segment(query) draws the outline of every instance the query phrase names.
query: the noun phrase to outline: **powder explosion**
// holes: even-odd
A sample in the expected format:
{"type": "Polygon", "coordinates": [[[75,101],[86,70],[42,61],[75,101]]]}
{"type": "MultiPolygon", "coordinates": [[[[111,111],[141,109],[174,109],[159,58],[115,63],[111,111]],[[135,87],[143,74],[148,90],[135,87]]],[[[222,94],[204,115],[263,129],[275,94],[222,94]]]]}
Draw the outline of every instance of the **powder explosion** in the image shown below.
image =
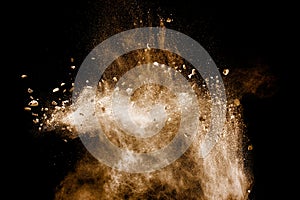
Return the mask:
{"type": "MultiPolygon", "coordinates": [[[[155,84],[146,84],[133,91],[131,87],[120,81],[127,71],[141,65],[149,66],[147,73],[151,74],[151,67],[158,67],[165,71],[161,78],[172,75],[171,68],[186,78],[192,87],[196,95],[199,108],[199,116],[200,130],[189,149],[178,159],[165,167],[155,171],[140,173],[130,173],[109,167],[97,160],[87,152],[77,163],[75,170],[70,172],[61,182],[56,191],[55,199],[108,199],[198,199],[205,200],[218,199],[227,200],[231,199],[244,200],[248,199],[253,183],[253,178],[247,162],[247,151],[251,151],[252,147],[244,133],[245,127],[242,116],[243,107],[240,101],[242,95],[255,89],[259,84],[243,87],[236,91],[235,78],[226,67],[222,72],[222,77],[210,77],[213,79],[224,78],[227,96],[226,119],[220,138],[208,156],[202,159],[199,144],[211,126],[211,97],[206,84],[208,80],[204,80],[191,64],[179,56],[175,54],[161,50],[149,48],[134,51],[120,57],[111,64],[99,80],[96,97],[90,92],[91,88],[87,87],[78,94],[77,103],[73,104],[71,97],[75,84],[62,82],[58,87],[54,87],[52,91],[58,98],[44,102],[34,96],[34,89],[28,88],[30,100],[25,107],[25,111],[31,112],[35,126],[41,134],[51,131],[57,132],[66,142],[79,137],[78,133],[95,133],[95,125],[84,119],[88,116],[97,119],[105,135],[113,145],[126,150],[119,163],[124,169],[132,157],[131,152],[144,153],[160,149],[170,142],[176,136],[182,115],[178,107],[178,100],[183,104],[187,105],[187,109],[193,110],[189,103],[191,97],[189,93],[183,93],[181,98],[176,97],[168,88],[155,84]],[[120,113],[117,121],[114,114],[113,101],[113,95],[117,84],[125,87],[125,91],[131,94],[129,105],[130,120],[137,127],[142,127],[138,130],[129,126],[121,128],[120,124],[126,125],[128,121],[128,115],[122,115],[124,109],[121,103],[117,109],[120,113]],[[90,101],[95,101],[96,113],[90,106],[90,101]],[[148,133],[155,133],[160,130],[157,134],[144,135],[148,133]]],[[[75,59],[71,57],[70,70],[76,70],[79,66],[72,65],[75,59]]],[[[160,23],[166,22],[171,23],[172,19],[168,18],[160,23]]],[[[132,75],[128,79],[138,78],[132,75]]],[[[29,77],[22,75],[23,80],[29,77]]],[[[120,101],[125,101],[121,96],[120,101]]]]}

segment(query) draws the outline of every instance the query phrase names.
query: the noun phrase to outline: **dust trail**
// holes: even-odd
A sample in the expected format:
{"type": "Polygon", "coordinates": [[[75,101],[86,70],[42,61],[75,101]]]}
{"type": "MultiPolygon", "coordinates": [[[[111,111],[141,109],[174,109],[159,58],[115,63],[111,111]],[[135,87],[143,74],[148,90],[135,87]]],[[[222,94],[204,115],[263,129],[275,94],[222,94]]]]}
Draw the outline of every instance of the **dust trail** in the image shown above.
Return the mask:
{"type": "MultiPolygon", "coordinates": [[[[173,163],[163,169],[149,173],[127,173],[110,168],[98,162],[87,153],[85,157],[78,161],[75,171],[69,173],[57,188],[55,199],[184,199],[247,199],[250,193],[253,182],[251,172],[245,165],[245,155],[244,131],[245,127],[242,117],[242,106],[239,94],[230,93],[228,101],[226,121],[221,138],[212,151],[206,158],[202,159],[199,145],[201,140],[210,127],[210,97],[204,81],[199,74],[193,72],[193,68],[176,55],[160,51],[155,52],[143,50],[126,55],[126,64],[123,58],[118,59],[108,70],[99,82],[97,97],[90,95],[90,88],[86,88],[79,96],[76,109],[71,104],[65,105],[66,100],[61,101],[62,105],[53,103],[53,109],[46,111],[52,113],[47,117],[40,119],[44,130],[56,130],[70,135],[69,139],[78,137],[77,133],[86,132],[94,133],[95,125],[84,120],[87,115],[98,118],[101,126],[112,143],[120,148],[127,149],[138,152],[147,152],[161,148],[173,138],[177,130],[180,113],[176,111],[177,102],[173,94],[166,89],[155,85],[144,86],[134,93],[132,100],[140,109],[153,106],[153,102],[159,102],[170,109],[167,114],[171,120],[166,122],[164,129],[160,133],[149,139],[138,140],[134,137],[123,132],[116,123],[112,114],[112,95],[117,75],[121,76],[123,71],[127,71],[130,65],[134,69],[137,60],[141,59],[140,63],[155,62],[162,62],[166,57],[169,65],[183,74],[191,83],[197,94],[199,106],[201,110],[199,121],[201,122],[201,134],[198,134],[197,138],[185,154],[173,163]],[[90,107],[91,99],[96,101],[97,112],[93,113],[90,107]]],[[[147,112],[132,112],[132,117],[142,124],[148,125],[147,118],[147,112]]],[[[126,165],[126,159],[132,159],[130,151],[124,154],[120,164],[126,165]]],[[[227,79],[231,74],[226,74],[227,79]]]]}
{"type": "MultiPolygon", "coordinates": [[[[242,143],[244,125],[241,118],[241,105],[235,99],[234,103],[229,104],[228,111],[227,120],[222,138],[208,157],[204,159],[199,158],[199,147],[196,141],[188,151],[179,159],[170,165],[160,170],[151,173],[133,174],[114,170],[96,161],[87,154],[83,160],[79,161],[75,171],[70,173],[61,183],[56,194],[56,199],[79,199],[84,195],[88,195],[88,199],[181,199],[185,198],[190,199],[247,199],[250,191],[252,182],[251,175],[244,165],[243,142],[242,143]]],[[[130,159],[129,153],[126,159],[130,159]]]]}
{"type": "MultiPolygon", "coordinates": [[[[156,85],[147,85],[140,88],[133,94],[131,101],[134,102],[131,115],[136,123],[145,127],[151,127],[151,121],[146,112],[138,112],[142,109],[146,110],[158,103],[167,108],[166,113],[167,117],[163,128],[159,134],[152,137],[139,140],[120,129],[112,114],[112,95],[115,84],[125,72],[138,65],[150,63],[170,66],[184,76],[191,84],[197,95],[199,106],[201,110],[199,119],[201,132],[188,150],[177,160],[171,164],[159,170],[149,173],[127,173],[113,169],[99,162],[87,152],[83,150],[85,154],[77,163],[75,169],[68,174],[56,188],[55,199],[68,199],[72,200],[81,199],[194,199],[204,200],[219,199],[228,200],[232,199],[245,200],[249,198],[253,184],[251,169],[247,163],[247,155],[253,148],[247,139],[245,132],[246,127],[243,121],[243,106],[241,99],[247,93],[257,93],[259,88],[268,80],[257,68],[253,69],[255,77],[244,71],[231,72],[231,69],[224,69],[223,75],[228,99],[226,121],[220,140],[214,147],[210,154],[203,159],[199,145],[209,128],[210,124],[211,97],[204,81],[198,73],[194,71],[192,66],[177,55],[149,48],[130,53],[119,58],[114,62],[99,81],[97,97],[89,95],[90,87],[83,90],[78,99],[77,107],[72,107],[71,95],[75,85],[62,82],[60,86],[54,87],[52,91],[60,97],[43,103],[35,97],[32,89],[27,89],[31,99],[25,106],[25,111],[32,113],[34,124],[41,134],[54,131],[65,140],[71,140],[78,137],[78,133],[85,132],[95,133],[94,124],[84,120],[87,115],[98,119],[99,124],[105,132],[106,136],[112,143],[120,148],[131,150],[124,154],[120,164],[126,165],[126,159],[131,159],[131,152],[147,152],[162,148],[173,138],[176,133],[181,116],[177,109],[177,103],[174,94],[167,89],[156,85]],[[96,100],[96,113],[92,112],[89,104],[92,100],[96,100]]],[[[135,12],[135,17],[132,24],[136,27],[151,25],[154,19],[148,16],[145,21],[141,13],[129,9],[130,13],[135,12]]],[[[160,18],[159,25],[162,26],[173,21],[171,17],[160,18]]],[[[116,25],[113,31],[118,32],[122,29],[120,25],[116,25]]],[[[107,32],[100,37],[105,38],[111,34],[107,32]]],[[[159,115],[159,120],[164,120],[163,116],[159,115]]],[[[73,71],[77,66],[71,65],[73,71]]],[[[28,78],[25,74],[21,78],[28,78]]],[[[189,99],[183,97],[183,101],[189,99]]],[[[114,23],[118,24],[117,19],[114,23]]]]}

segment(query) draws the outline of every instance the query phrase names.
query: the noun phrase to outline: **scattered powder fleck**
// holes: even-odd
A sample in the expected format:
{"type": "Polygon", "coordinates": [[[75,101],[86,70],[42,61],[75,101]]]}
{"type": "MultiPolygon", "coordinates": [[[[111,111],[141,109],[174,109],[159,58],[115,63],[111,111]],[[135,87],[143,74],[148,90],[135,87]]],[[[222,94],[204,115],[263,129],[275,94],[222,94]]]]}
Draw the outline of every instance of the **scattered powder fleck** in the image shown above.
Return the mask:
{"type": "Polygon", "coordinates": [[[53,92],[58,92],[59,90],[59,88],[55,88],[54,87],[53,92]]]}
{"type": "Polygon", "coordinates": [[[30,88],[28,88],[27,91],[29,94],[33,93],[33,90],[30,88]]]}
{"type": "Polygon", "coordinates": [[[28,104],[28,106],[30,106],[34,107],[39,105],[38,101],[36,100],[31,100],[28,104]]]}
{"type": "Polygon", "coordinates": [[[225,76],[229,74],[229,69],[225,69],[224,68],[223,73],[225,76]]]}

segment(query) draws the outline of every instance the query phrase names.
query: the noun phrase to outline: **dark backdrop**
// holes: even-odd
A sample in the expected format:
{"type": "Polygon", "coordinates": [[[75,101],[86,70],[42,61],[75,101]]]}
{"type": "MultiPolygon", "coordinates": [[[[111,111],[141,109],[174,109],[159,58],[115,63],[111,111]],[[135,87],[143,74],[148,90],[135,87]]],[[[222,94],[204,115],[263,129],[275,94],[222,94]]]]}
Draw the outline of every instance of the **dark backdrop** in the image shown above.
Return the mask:
{"type": "Polygon", "coordinates": [[[3,66],[14,76],[5,84],[11,93],[3,95],[3,100],[7,102],[3,106],[9,110],[4,117],[9,119],[9,123],[5,123],[4,138],[2,142],[5,148],[2,152],[7,160],[1,164],[9,169],[2,172],[8,179],[4,184],[8,186],[10,199],[21,199],[16,196],[23,196],[23,199],[53,199],[54,189],[66,173],[72,169],[77,157],[76,148],[76,142],[67,144],[53,134],[42,137],[37,137],[32,134],[31,116],[22,110],[28,97],[26,90],[28,86],[35,88],[41,95],[54,85],[67,78],[70,57],[75,57],[75,64],[80,65],[86,55],[101,39],[101,35],[109,36],[123,29],[133,28],[130,13],[122,11],[122,7],[139,5],[140,16],[146,17],[146,11],[150,8],[154,20],[157,19],[155,12],[167,17],[172,12],[174,22],[169,26],[187,34],[201,43],[218,65],[227,66],[231,68],[246,68],[257,64],[266,65],[270,73],[276,76],[276,83],[266,90],[275,90],[270,97],[260,98],[253,94],[246,95],[242,100],[244,108],[244,118],[247,125],[247,133],[253,145],[255,185],[251,194],[252,199],[262,200],[291,194],[289,168],[291,161],[286,150],[293,146],[285,146],[287,142],[293,141],[295,132],[290,128],[293,121],[289,111],[294,109],[297,102],[290,88],[294,66],[290,62],[294,57],[291,49],[294,39],[295,18],[292,9],[279,6],[275,8],[261,6],[256,4],[239,7],[205,6],[189,0],[183,1],[153,1],[146,3],[142,1],[133,1],[129,3],[111,2],[104,2],[76,1],[68,3],[45,1],[34,3],[27,2],[10,4],[8,13],[3,18],[6,36],[2,39],[6,40],[8,55],[3,58],[9,62],[3,66]],[[22,73],[29,74],[32,78],[24,81],[19,78],[22,73]],[[119,20],[122,26],[112,20],[110,25],[110,17],[119,20]],[[123,27],[115,31],[115,27],[123,27]]]}

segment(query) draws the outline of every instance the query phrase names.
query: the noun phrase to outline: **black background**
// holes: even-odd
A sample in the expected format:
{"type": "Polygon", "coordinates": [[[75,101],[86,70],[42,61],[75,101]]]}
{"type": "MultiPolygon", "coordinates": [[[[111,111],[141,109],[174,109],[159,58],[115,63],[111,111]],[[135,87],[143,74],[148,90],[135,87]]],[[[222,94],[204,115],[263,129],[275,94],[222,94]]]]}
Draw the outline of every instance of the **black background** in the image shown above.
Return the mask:
{"type": "MultiPolygon", "coordinates": [[[[26,90],[28,86],[34,87],[41,96],[62,80],[66,79],[71,56],[75,58],[75,64],[80,65],[86,55],[100,40],[96,36],[101,34],[110,28],[114,29],[114,21],[111,25],[108,17],[116,17],[123,25],[123,30],[133,28],[129,13],[124,13],[118,6],[119,2],[99,2],[82,1],[66,3],[61,3],[49,1],[36,2],[11,3],[8,8],[9,12],[3,16],[5,38],[5,47],[8,54],[3,57],[8,62],[3,66],[13,75],[5,85],[9,91],[3,95],[4,103],[9,97],[9,101],[3,105],[7,110],[5,116],[9,123],[4,123],[5,129],[3,133],[4,137],[2,143],[5,148],[2,152],[6,161],[2,163],[8,169],[3,171],[4,177],[9,178],[4,183],[7,187],[8,199],[33,199],[53,199],[54,190],[67,172],[72,169],[79,155],[76,151],[78,141],[66,143],[50,134],[42,137],[37,137],[32,132],[31,116],[22,110],[27,102],[27,96],[26,90]],[[21,74],[29,74],[31,79],[25,82],[19,78],[21,74]]],[[[293,121],[289,111],[294,109],[297,102],[289,89],[292,83],[292,72],[296,67],[291,60],[295,59],[293,47],[295,36],[296,18],[293,11],[292,6],[287,8],[279,5],[275,8],[256,4],[239,7],[226,7],[205,6],[192,1],[153,1],[146,3],[141,0],[134,3],[121,3],[119,7],[139,5],[141,10],[151,10],[154,16],[156,12],[166,16],[171,12],[174,20],[170,27],[187,34],[198,41],[207,50],[218,65],[230,66],[231,68],[248,67],[257,64],[267,65],[270,71],[277,79],[274,87],[268,89],[275,90],[274,95],[264,98],[260,98],[254,95],[248,95],[242,100],[245,110],[244,115],[247,126],[247,133],[253,144],[255,183],[251,195],[251,199],[263,200],[268,199],[291,199],[292,191],[290,161],[289,156],[290,152],[295,132],[290,128],[293,121]],[[287,141],[291,144],[286,148],[287,141]]],[[[118,32],[118,30],[108,31],[108,36],[118,32]]]]}

